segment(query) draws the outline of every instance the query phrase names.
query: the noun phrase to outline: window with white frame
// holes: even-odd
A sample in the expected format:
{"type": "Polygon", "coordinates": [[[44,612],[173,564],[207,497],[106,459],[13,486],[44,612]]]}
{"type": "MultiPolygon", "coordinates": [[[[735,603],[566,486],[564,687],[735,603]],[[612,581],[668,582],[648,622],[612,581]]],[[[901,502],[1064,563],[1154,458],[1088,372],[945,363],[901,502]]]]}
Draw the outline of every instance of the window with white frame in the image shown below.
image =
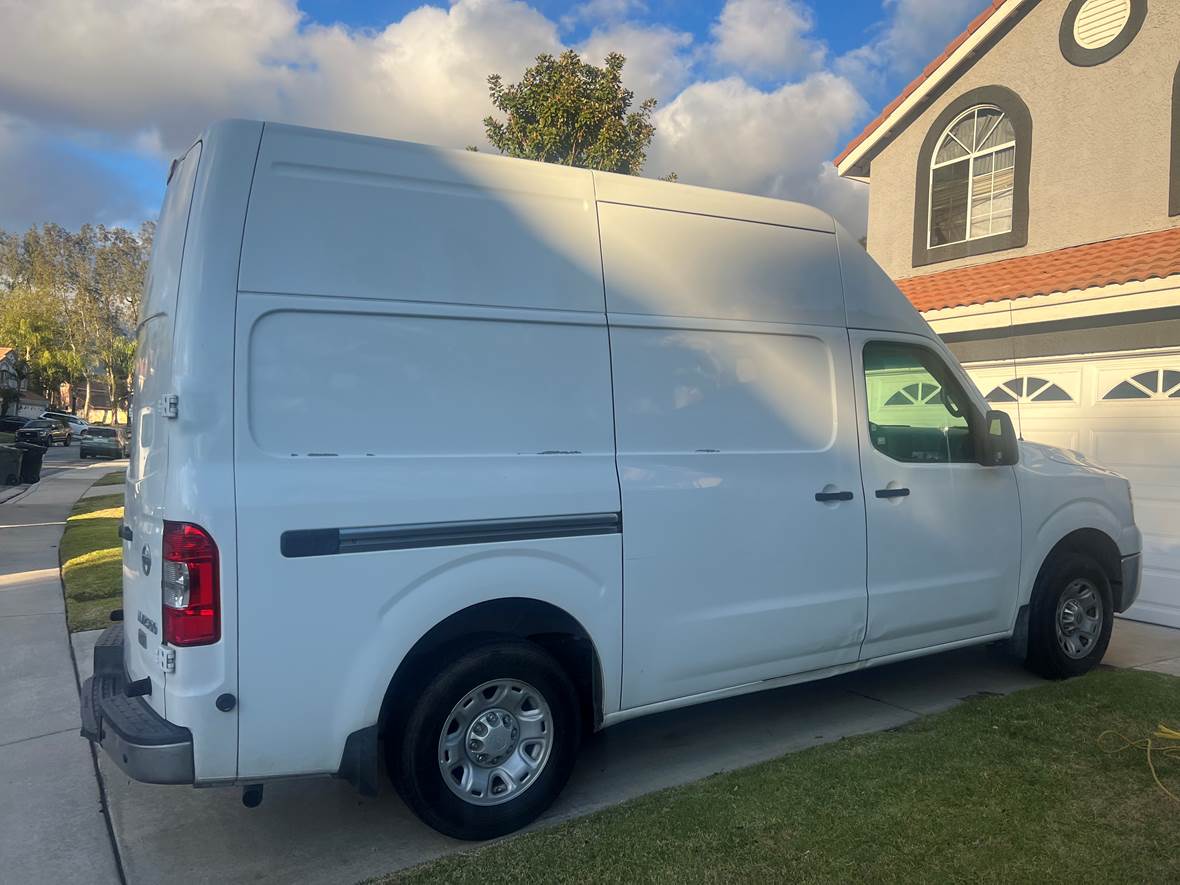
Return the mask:
{"type": "Polygon", "coordinates": [[[1011,232],[1013,219],[1013,202],[1017,144],[1014,126],[1006,113],[995,106],[980,105],[971,108],[960,115],[947,127],[933,154],[931,163],[928,232],[928,247],[933,248],[1011,232]]]}

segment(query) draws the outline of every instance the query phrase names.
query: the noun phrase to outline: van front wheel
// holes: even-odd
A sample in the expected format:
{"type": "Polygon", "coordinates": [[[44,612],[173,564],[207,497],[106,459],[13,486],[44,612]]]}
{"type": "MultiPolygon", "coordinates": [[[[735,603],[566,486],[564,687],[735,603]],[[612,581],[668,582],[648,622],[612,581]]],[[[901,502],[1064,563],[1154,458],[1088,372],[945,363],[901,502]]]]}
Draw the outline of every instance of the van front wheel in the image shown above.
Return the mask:
{"type": "Polygon", "coordinates": [[[483,645],[456,659],[427,684],[407,717],[400,742],[388,741],[388,767],[396,789],[415,813],[433,828],[459,839],[480,840],[504,835],[530,823],[548,807],[564,787],[576,757],[581,730],[579,706],[574,687],[558,663],[540,647],[530,642],[512,641],[483,645]]]}
{"type": "Polygon", "coordinates": [[[1113,620],[1112,592],[1109,579],[1099,564],[1089,555],[1068,552],[1047,566],[1034,591],[1029,617],[1029,641],[1026,665],[1035,672],[1050,679],[1062,679],[1084,674],[1100,662],[1109,643],[1113,620]]]}

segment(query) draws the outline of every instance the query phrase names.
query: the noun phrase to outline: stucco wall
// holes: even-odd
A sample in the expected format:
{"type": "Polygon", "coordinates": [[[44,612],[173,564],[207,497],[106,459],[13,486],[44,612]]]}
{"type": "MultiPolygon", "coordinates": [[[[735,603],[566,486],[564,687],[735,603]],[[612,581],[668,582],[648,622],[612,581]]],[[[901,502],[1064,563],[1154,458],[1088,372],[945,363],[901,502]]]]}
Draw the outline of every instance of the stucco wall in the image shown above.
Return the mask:
{"type": "Polygon", "coordinates": [[[1148,0],[1147,17],[1134,41],[1116,58],[1094,67],[1076,67],[1065,60],[1058,46],[1058,31],[1069,0],[1042,0],[1021,21],[915,119],[871,162],[868,243],[870,254],[896,279],[1180,225],[1180,216],[1168,217],[1172,85],[1180,58],[1180,0],[1148,0]],[[912,262],[917,157],[923,140],[938,114],[963,92],[995,83],[1015,91],[1028,106],[1033,122],[1028,240],[1025,247],[914,268],[912,262]]]}

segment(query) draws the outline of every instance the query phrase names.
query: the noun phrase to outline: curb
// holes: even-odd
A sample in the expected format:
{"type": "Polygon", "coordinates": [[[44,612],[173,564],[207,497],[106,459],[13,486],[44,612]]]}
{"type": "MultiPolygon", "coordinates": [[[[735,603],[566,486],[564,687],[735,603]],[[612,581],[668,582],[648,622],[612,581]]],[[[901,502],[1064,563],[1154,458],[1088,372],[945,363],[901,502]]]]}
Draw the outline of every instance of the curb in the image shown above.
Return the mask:
{"type": "MultiPolygon", "coordinates": [[[[99,797],[100,810],[104,821],[118,879],[121,885],[127,885],[127,878],[120,848],[115,830],[107,794],[106,786],[99,763],[97,749],[94,743],[87,741],[99,797]]],[[[67,644],[80,704],[82,683],[78,667],[78,663],[69,623],[69,603],[66,590],[62,546],[59,542],[57,553],[59,585],[63,606],[63,616],[67,644]]],[[[71,511],[94,486],[96,482],[113,471],[108,471],[97,477],[78,497],[71,506],[71,511]]],[[[67,513],[67,524],[62,533],[63,539],[69,518],[67,513]]],[[[35,488],[35,483],[30,489],[35,488]]]]}
{"type": "Polygon", "coordinates": [[[5,487],[0,490],[0,505],[2,505],[17,500],[29,492],[36,488],[38,484],[32,484],[25,486],[19,486],[5,487]]]}

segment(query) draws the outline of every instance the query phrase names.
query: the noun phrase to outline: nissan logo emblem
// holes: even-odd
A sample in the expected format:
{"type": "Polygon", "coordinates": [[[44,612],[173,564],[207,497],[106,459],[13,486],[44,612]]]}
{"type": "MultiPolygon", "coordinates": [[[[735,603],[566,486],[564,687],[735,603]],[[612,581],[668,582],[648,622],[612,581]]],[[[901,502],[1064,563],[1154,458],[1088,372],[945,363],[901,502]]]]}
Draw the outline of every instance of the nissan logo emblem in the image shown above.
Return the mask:
{"type": "Polygon", "coordinates": [[[141,563],[144,576],[150,575],[151,567],[151,556],[149,548],[146,544],[142,547],[141,556],[141,563]]]}

